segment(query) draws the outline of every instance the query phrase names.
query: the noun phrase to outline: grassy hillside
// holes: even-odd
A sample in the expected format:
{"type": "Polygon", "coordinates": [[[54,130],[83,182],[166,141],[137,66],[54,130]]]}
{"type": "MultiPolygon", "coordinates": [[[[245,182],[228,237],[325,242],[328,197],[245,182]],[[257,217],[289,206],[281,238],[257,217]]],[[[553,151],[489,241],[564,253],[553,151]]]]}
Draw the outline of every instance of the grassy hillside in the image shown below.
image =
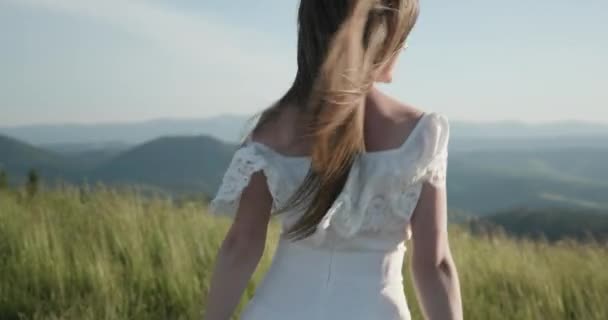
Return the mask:
{"type": "MultiPolygon", "coordinates": [[[[164,199],[144,200],[133,191],[102,188],[86,191],[68,188],[39,194],[33,200],[9,191],[0,192],[0,319],[76,319],[80,320],[161,319],[199,319],[216,252],[228,225],[229,220],[207,216],[203,204],[187,203],[177,206],[164,199]]],[[[477,237],[453,227],[450,237],[461,280],[466,319],[494,320],[511,319],[607,319],[608,274],[604,271],[608,261],[608,249],[594,244],[563,243],[552,245],[543,242],[517,241],[500,236],[477,237]]],[[[267,252],[261,266],[243,298],[243,302],[251,298],[254,288],[267,268],[276,243],[277,229],[273,224],[267,252]]],[[[408,295],[415,319],[421,319],[409,278],[406,277],[408,295]]]]}

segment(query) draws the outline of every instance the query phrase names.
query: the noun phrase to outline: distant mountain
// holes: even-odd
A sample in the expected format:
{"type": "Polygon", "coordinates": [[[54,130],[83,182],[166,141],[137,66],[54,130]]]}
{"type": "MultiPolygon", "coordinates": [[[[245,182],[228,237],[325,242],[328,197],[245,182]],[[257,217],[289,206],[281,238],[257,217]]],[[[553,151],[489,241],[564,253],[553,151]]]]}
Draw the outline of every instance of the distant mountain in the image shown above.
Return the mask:
{"type": "Polygon", "coordinates": [[[235,149],[235,145],[228,144],[207,136],[179,137],[169,137],[159,138],[126,150],[104,149],[100,150],[93,149],[89,150],[82,146],[70,146],[70,152],[65,150],[61,155],[45,149],[33,146],[10,137],[0,136],[0,168],[7,172],[13,183],[22,180],[30,169],[35,169],[47,183],[61,180],[73,183],[90,183],[101,182],[109,184],[135,184],[140,186],[174,193],[185,192],[214,194],[221,180],[235,149]]]}
{"type": "Polygon", "coordinates": [[[596,240],[603,243],[608,241],[608,211],[586,210],[579,209],[575,210],[561,208],[551,209],[515,209],[502,212],[481,218],[474,218],[467,223],[473,232],[491,233],[497,230],[502,230],[511,235],[521,237],[536,239],[541,238],[551,241],[556,241],[565,239],[588,240],[596,240]]]}
{"type": "MultiPolygon", "coordinates": [[[[187,136],[206,135],[231,143],[237,142],[246,133],[251,117],[243,115],[222,115],[214,117],[199,119],[161,119],[136,123],[76,124],[54,125],[34,125],[0,128],[0,134],[11,136],[34,145],[106,143],[112,141],[130,145],[140,144],[164,136],[187,136]]],[[[499,147],[512,148],[526,145],[532,148],[547,146],[592,146],[596,144],[608,147],[608,124],[591,123],[570,121],[541,124],[528,124],[521,122],[507,122],[479,123],[451,121],[452,138],[457,146],[469,149],[482,147],[492,143],[499,147]]]]}
{"type": "Polygon", "coordinates": [[[102,141],[104,142],[88,143],[59,143],[47,144],[39,145],[39,147],[49,150],[58,154],[62,154],[68,156],[81,154],[91,152],[97,152],[101,151],[113,153],[119,153],[128,149],[133,146],[130,144],[124,143],[120,141],[102,141]]]}
{"type": "Polygon", "coordinates": [[[235,149],[234,145],[227,144],[206,136],[196,136],[194,137],[172,137],[160,138],[131,149],[92,171],[89,175],[88,180],[96,180],[110,183],[151,185],[175,192],[202,192],[213,195],[219,185],[235,149]]]}
{"type": "MultiPolygon", "coordinates": [[[[517,207],[541,208],[556,207],[590,210],[603,210],[608,208],[608,148],[582,147],[512,149],[492,146],[490,142],[484,149],[451,147],[448,174],[449,207],[460,212],[463,217],[470,215],[488,215],[497,211],[517,207]]],[[[6,168],[11,176],[23,176],[31,167],[40,171],[44,180],[60,178],[74,183],[99,181],[110,184],[136,184],[173,193],[204,193],[210,196],[215,194],[235,149],[235,145],[205,136],[162,137],[127,149],[90,150],[82,146],[71,146],[61,154],[36,147],[6,137],[0,140],[0,165],[6,168]]]]}
{"type": "Polygon", "coordinates": [[[608,124],[597,123],[578,121],[564,121],[548,123],[532,124],[522,122],[512,121],[481,123],[451,121],[451,127],[452,131],[457,133],[460,138],[525,138],[523,137],[531,138],[561,137],[568,136],[572,137],[583,136],[608,136],[608,124]]]}
{"type": "Polygon", "coordinates": [[[38,173],[48,178],[71,177],[82,168],[67,158],[44,149],[39,148],[9,137],[4,136],[0,136],[0,168],[8,172],[12,180],[20,179],[25,176],[30,169],[36,169],[38,173]]]}
{"type": "Polygon", "coordinates": [[[131,145],[126,144],[119,142],[106,142],[104,143],[83,143],[61,144],[56,144],[42,145],[40,147],[51,151],[64,157],[69,158],[72,162],[77,163],[84,169],[90,170],[95,168],[118,156],[132,147],[131,145]]]}
{"type": "Polygon", "coordinates": [[[552,150],[491,150],[451,153],[448,172],[448,191],[451,206],[478,214],[488,214],[498,210],[521,206],[538,207],[565,207],[595,209],[608,209],[608,149],[582,148],[567,148],[552,150]]]}
{"type": "Polygon", "coordinates": [[[78,124],[46,125],[32,125],[0,128],[0,133],[22,140],[34,145],[102,143],[112,141],[131,145],[140,144],[164,136],[186,136],[207,135],[225,141],[234,142],[239,140],[247,126],[250,116],[223,115],[204,119],[161,119],[137,123],[78,124]]]}
{"type": "Polygon", "coordinates": [[[460,135],[458,131],[452,130],[452,136],[450,142],[450,149],[454,151],[488,151],[495,150],[512,151],[525,150],[529,151],[538,150],[555,150],[576,148],[603,149],[608,149],[608,134],[563,136],[553,136],[541,137],[537,136],[523,137],[485,137],[481,136],[475,137],[469,137],[460,135]]]}

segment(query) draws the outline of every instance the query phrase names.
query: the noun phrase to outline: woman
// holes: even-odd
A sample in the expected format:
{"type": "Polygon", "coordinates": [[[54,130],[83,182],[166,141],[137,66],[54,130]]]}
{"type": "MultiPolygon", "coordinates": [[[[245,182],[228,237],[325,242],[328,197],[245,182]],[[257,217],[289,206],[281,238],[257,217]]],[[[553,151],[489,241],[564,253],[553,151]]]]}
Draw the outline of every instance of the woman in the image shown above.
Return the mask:
{"type": "Polygon", "coordinates": [[[392,99],[373,86],[375,82],[391,83],[394,66],[418,15],[418,0],[302,0],[299,10],[298,72],[291,88],[277,103],[262,114],[255,128],[235,154],[218,193],[211,205],[212,212],[235,214],[235,219],[221,247],[206,304],[206,320],[226,320],[230,318],[263,253],[268,223],[272,213],[282,217],[282,235],[271,267],[241,316],[246,320],[376,319],[381,320],[411,319],[404,295],[402,271],[406,239],[413,238],[412,274],[423,311],[427,319],[462,319],[459,283],[448,242],[445,179],[449,131],[447,119],[435,113],[425,113],[392,99]]]}

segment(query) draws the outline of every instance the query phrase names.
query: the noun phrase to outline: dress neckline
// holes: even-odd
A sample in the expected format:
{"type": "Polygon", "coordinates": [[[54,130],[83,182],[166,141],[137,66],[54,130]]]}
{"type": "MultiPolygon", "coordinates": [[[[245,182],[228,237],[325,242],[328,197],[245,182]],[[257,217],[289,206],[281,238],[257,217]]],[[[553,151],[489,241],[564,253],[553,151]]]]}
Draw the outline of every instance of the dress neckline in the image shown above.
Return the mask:
{"type": "MultiPolygon", "coordinates": [[[[406,139],[398,147],[381,150],[365,152],[360,155],[363,158],[372,158],[399,152],[409,145],[414,136],[422,125],[422,122],[427,118],[428,114],[423,112],[419,119],[417,121],[412,130],[406,139]]],[[[246,143],[258,146],[268,151],[274,155],[282,159],[288,160],[301,161],[310,161],[311,155],[301,156],[287,155],[277,151],[270,147],[265,144],[251,140],[251,138],[248,138],[246,143]]]]}

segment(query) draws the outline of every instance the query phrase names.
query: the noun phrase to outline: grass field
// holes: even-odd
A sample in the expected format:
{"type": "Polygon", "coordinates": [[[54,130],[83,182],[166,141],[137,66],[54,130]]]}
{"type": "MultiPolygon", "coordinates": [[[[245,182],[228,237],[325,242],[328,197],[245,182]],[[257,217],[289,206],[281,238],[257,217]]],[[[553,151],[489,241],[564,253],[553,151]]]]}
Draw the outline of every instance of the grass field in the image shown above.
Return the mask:
{"type": "MultiPolygon", "coordinates": [[[[189,203],[178,205],[163,199],[145,200],[134,191],[98,187],[85,191],[73,188],[42,192],[32,198],[17,192],[0,190],[0,320],[25,319],[200,319],[205,293],[214,263],[215,254],[229,221],[208,216],[202,204],[189,203]]],[[[518,241],[499,236],[489,238],[473,236],[455,226],[451,231],[452,246],[460,274],[466,319],[608,319],[608,248],[593,244],[560,243],[551,245],[540,242],[518,241]]],[[[277,235],[277,229],[274,225],[266,256],[243,299],[243,303],[252,296],[255,286],[268,266],[277,235]]],[[[408,278],[407,292],[415,319],[421,319],[414,295],[408,278]]]]}

